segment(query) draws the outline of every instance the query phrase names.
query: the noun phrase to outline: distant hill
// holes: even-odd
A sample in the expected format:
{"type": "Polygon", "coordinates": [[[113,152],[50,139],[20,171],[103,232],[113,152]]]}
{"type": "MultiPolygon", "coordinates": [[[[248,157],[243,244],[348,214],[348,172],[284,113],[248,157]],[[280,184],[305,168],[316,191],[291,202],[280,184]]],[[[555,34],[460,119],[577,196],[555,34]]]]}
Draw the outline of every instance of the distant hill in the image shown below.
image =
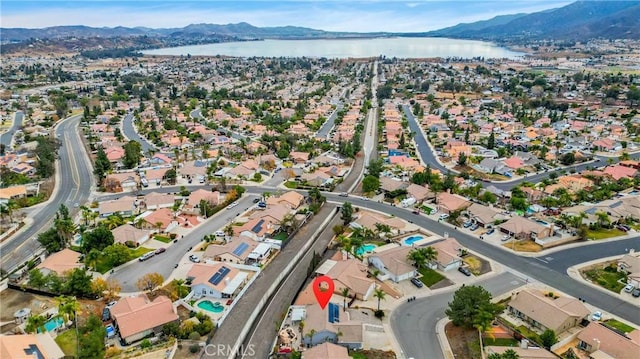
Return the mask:
{"type": "Polygon", "coordinates": [[[640,1],[579,1],[560,8],[523,15],[519,14],[513,19],[504,16],[469,24],[460,24],[452,27],[425,33],[427,36],[450,37],[476,39],[503,40],[516,39],[550,39],[583,40],[594,38],[629,38],[638,39],[640,34],[640,1]]]}

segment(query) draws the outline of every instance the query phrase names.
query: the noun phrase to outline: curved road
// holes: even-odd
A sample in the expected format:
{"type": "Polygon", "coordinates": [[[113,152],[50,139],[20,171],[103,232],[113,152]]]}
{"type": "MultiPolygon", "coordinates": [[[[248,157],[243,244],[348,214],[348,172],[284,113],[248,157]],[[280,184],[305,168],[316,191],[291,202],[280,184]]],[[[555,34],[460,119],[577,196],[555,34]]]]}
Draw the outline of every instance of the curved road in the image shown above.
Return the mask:
{"type": "Polygon", "coordinates": [[[14,119],[11,127],[5,132],[0,135],[0,144],[4,145],[8,148],[12,144],[13,136],[18,129],[22,126],[22,122],[25,114],[21,111],[17,111],[14,115],[14,119]]]}
{"type": "Polygon", "coordinates": [[[150,151],[154,151],[158,149],[145,138],[144,138],[138,134],[134,126],[135,126],[133,122],[134,117],[132,113],[129,113],[123,118],[122,123],[122,131],[125,137],[130,140],[137,141],[141,146],[143,153],[146,154],[150,151]]]}
{"type": "MultiPolygon", "coordinates": [[[[535,183],[540,182],[549,177],[551,173],[570,169],[579,172],[587,169],[587,167],[597,167],[606,165],[608,160],[612,159],[614,163],[620,160],[616,157],[612,157],[594,156],[594,161],[571,166],[552,169],[547,171],[529,175],[526,177],[521,177],[508,181],[480,182],[484,187],[492,185],[501,190],[508,191],[522,182],[528,182],[535,183]]],[[[403,105],[403,109],[408,121],[411,131],[415,133],[414,139],[420,156],[425,164],[444,173],[451,172],[456,172],[441,164],[437,159],[426,139],[408,105],[403,105]]],[[[640,153],[634,153],[629,155],[632,159],[636,159],[640,158],[640,153]]]]}
{"type": "Polygon", "coordinates": [[[56,191],[47,204],[31,215],[34,219],[33,223],[0,246],[2,262],[2,269],[10,271],[20,264],[31,258],[40,248],[37,238],[37,234],[48,229],[60,205],[64,204],[69,208],[72,215],[78,210],[73,207],[77,202],[80,206],[88,199],[93,181],[92,167],[78,132],[81,115],[76,115],[62,121],[55,129],[56,137],[60,139],[62,145],[58,151],[58,161],[56,181],[56,191]]]}

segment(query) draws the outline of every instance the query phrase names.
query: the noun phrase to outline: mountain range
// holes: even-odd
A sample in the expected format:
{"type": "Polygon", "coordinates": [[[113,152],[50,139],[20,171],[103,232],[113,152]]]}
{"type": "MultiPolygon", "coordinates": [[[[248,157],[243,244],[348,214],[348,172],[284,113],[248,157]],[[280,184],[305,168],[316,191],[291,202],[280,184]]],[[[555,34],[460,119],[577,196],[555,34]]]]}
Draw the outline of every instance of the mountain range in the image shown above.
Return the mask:
{"type": "Polygon", "coordinates": [[[334,32],[294,26],[270,27],[257,27],[244,22],[224,25],[212,24],[192,24],[182,28],[114,27],[60,26],[37,29],[17,28],[0,28],[2,43],[31,41],[39,39],[86,38],[143,37],[204,40],[208,37],[226,41],[256,39],[302,39],[401,36],[428,36],[501,41],[546,39],[567,40],[586,40],[596,38],[621,38],[640,39],[640,1],[579,1],[559,8],[527,14],[518,14],[497,16],[491,19],[472,23],[465,23],[433,31],[417,33],[398,33],[378,32],[374,33],[334,32]]]}

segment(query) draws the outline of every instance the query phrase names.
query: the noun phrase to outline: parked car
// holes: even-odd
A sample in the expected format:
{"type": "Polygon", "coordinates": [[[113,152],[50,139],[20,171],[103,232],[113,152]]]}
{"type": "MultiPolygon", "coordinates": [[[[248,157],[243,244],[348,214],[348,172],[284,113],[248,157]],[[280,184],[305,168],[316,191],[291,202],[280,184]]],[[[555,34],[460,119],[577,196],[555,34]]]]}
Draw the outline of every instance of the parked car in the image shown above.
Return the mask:
{"type": "Polygon", "coordinates": [[[495,228],[492,228],[484,234],[489,235],[490,235],[494,233],[495,232],[495,228]]]}
{"type": "Polygon", "coordinates": [[[508,235],[504,235],[501,239],[501,241],[505,242],[509,240],[512,237],[508,235]]]}
{"type": "Polygon", "coordinates": [[[479,227],[480,226],[476,223],[472,225],[469,229],[469,230],[474,231],[478,229],[479,227]]]}
{"type": "Polygon", "coordinates": [[[600,321],[602,318],[602,313],[601,311],[597,311],[592,314],[591,319],[594,321],[600,321]]]}
{"type": "Polygon", "coordinates": [[[422,288],[424,284],[417,278],[413,277],[415,278],[411,278],[411,283],[418,288],[422,288]]]}
{"type": "Polygon", "coordinates": [[[137,259],[141,262],[142,262],[147,260],[154,256],[156,253],[153,251],[152,251],[144,254],[137,259]]]}
{"type": "Polygon", "coordinates": [[[468,221],[470,222],[464,222],[463,225],[464,228],[468,228],[472,226],[472,222],[468,221]]]}
{"type": "Polygon", "coordinates": [[[463,266],[459,267],[458,266],[458,271],[462,273],[467,276],[471,276],[472,274],[470,270],[466,267],[461,267],[463,266]]]}
{"type": "Polygon", "coordinates": [[[110,308],[114,306],[116,303],[117,305],[117,301],[112,301],[106,304],[106,308],[110,308]]]}
{"type": "Polygon", "coordinates": [[[260,198],[255,198],[253,201],[253,203],[257,203],[260,202],[260,198]]]}
{"type": "Polygon", "coordinates": [[[640,297],[640,288],[636,288],[632,293],[632,296],[638,298],[636,297],[640,297]]]}
{"type": "Polygon", "coordinates": [[[636,287],[632,284],[627,284],[624,288],[624,292],[628,293],[632,293],[635,288],[636,287]]]}
{"type": "Polygon", "coordinates": [[[412,213],[418,215],[421,213],[417,210],[413,210],[412,213]]]}
{"type": "Polygon", "coordinates": [[[199,263],[200,261],[200,259],[196,256],[194,255],[190,255],[189,258],[189,260],[195,263],[199,263]]]}
{"type": "Polygon", "coordinates": [[[159,248],[155,250],[155,254],[157,254],[155,255],[163,253],[167,250],[164,248],[159,248]]]}
{"type": "Polygon", "coordinates": [[[110,316],[110,309],[106,307],[103,310],[101,319],[102,319],[103,322],[107,321],[111,319],[110,316]]]}
{"type": "Polygon", "coordinates": [[[629,229],[630,228],[624,225],[617,225],[616,228],[624,232],[627,232],[629,229]]]}
{"type": "Polygon", "coordinates": [[[339,196],[344,197],[348,197],[348,193],[344,192],[343,192],[339,194],[339,196]]]}
{"type": "Polygon", "coordinates": [[[443,220],[449,218],[449,214],[448,214],[444,213],[446,214],[441,214],[439,217],[440,220],[443,220]]]}

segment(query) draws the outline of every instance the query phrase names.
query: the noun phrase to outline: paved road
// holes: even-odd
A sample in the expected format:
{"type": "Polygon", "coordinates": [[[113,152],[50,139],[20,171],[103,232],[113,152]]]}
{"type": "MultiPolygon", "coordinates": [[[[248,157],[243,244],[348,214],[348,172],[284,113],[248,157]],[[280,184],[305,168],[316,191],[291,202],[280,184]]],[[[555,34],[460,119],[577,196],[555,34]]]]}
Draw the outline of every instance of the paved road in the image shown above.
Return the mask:
{"type": "Polygon", "coordinates": [[[18,129],[22,126],[22,122],[24,117],[23,111],[18,111],[14,114],[14,118],[12,126],[5,132],[0,135],[0,143],[8,147],[10,146],[12,142],[13,136],[18,129]]]}
{"type": "Polygon", "coordinates": [[[368,113],[368,119],[364,132],[365,136],[363,142],[364,161],[365,165],[368,165],[371,159],[377,158],[378,146],[377,136],[378,120],[378,102],[376,94],[377,94],[378,78],[377,72],[378,66],[377,60],[373,65],[373,76],[371,84],[372,98],[371,102],[372,106],[368,113]]]}
{"type": "Polygon", "coordinates": [[[78,210],[74,208],[75,203],[81,205],[87,200],[90,193],[93,180],[92,169],[78,131],[81,116],[77,115],[66,119],[60,123],[55,132],[62,144],[58,151],[59,165],[59,178],[56,182],[58,190],[48,204],[32,214],[34,222],[25,230],[15,235],[0,247],[2,254],[2,269],[10,270],[29,259],[39,250],[40,246],[37,240],[37,234],[49,228],[56,212],[61,204],[65,204],[70,210],[72,215],[78,210]]]}
{"type": "Polygon", "coordinates": [[[204,235],[212,234],[217,230],[221,229],[225,226],[240,213],[253,205],[253,199],[258,197],[254,195],[244,195],[237,206],[229,210],[223,209],[208,221],[197,226],[193,231],[186,235],[176,243],[167,244],[165,252],[144,262],[135,261],[116,270],[110,277],[117,279],[121,284],[122,292],[126,293],[139,291],[136,285],[136,281],[142,276],[148,273],[156,272],[162,275],[165,279],[169,278],[174,269],[174,265],[178,263],[189,263],[187,252],[201,242],[204,235]]]}
{"type": "MultiPolygon", "coordinates": [[[[540,182],[549,177],[552,172],[560,172],[564,170],[574,170],[578,172],[585,170],[589,167],[598,167],[607,165],[610,157],[615,164],[620,160],[616,157],[612,157],[594,156],[594,161],[568,167],[563,167],[536,174],[527,175],[527,177],[520,177],[511,181],[493,182],[481,182],[484,187],[492,185],[499,189],[507,191],[523,182],[535,183],[540,182]]],[[[438,162],[426,139],[408,105],[403,105],[404,112],[408,120],[411,131],[415,133],[414,139],[416,143],[419,154],[425,164],[429,164],[432,169],[437,169],[443,173],[451,172],[455,172],[438,162]]],[[[632,159],[636,159],[640,158],[640,153],[634,153],[629,155],[632,159]]]]}
{"type": "MultiPolygon", "coordinates": [[[[327,139],[331,131],[334,127],[338,112],[343,109],[343,101],[337,101],[336,108],[330,115],[323,124],[316,134],[316,137],[319,138],[327,139]]],[[[342,93],[345,94],[346,90],[342,93]]]]}
{"type": "Polygon", "coordinates": [[[138,134],[134,126],[134,117],[132,113],[129,113],[123,118],[122,123],[122,129],[124,136],[130,140],[137,141],[141,146],[143,153],[147,154],[150,150],[153,151],[157,150],[156,146],[138,134]]]}
{"type": "MultiPolygon", "coordinates": [[[[420,299],[410,303],[406,302],[395,309],[392,313],[390,319],[392,330],[399,343],[403,354],[399,357],[437,359],[444,358],[436,332],[436,325],[439,320],[445,317],[445,311],[453,297],[455,291],[452,287],[450,291],[420,299]]],[[[525,284],[524,280],[511,273],[506,272],[473,284],[485,287],[494,297],[508,292],[525,284]]]]}
{"type": "MultiPolygon", "coordinates": [[[[249,141],[251,138],[247,136],[245,136],[239,133],[228,128],[224,128],[225,132],[229,134],[231,138],[239,140],[249,141]]],[[[200,120],[206,119],[202,116],[201,111],[201,110],[202,109],[198,108],[191,111],[190,114],[191,117],[200,120]]]]}

